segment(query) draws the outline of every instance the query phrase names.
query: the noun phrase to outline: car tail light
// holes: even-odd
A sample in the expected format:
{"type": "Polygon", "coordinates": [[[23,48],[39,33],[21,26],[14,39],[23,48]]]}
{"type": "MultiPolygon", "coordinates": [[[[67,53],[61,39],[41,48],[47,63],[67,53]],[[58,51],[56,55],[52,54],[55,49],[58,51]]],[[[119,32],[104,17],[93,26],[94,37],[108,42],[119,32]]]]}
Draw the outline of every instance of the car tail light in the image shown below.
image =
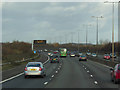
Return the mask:
{"type": "Polygon", "coordinates": [[[43,68],[39,67],[39,71],[42,71],[42,69],[43,68]]]}
{"type": "Polygon", "coordinates": [[[27,71],[27,67],[25,67],[25,71],[27,71]]]}
{"type": "Polygon", "coordinates": [[[50,60],[52,60],[51,58],[50,60]]]}

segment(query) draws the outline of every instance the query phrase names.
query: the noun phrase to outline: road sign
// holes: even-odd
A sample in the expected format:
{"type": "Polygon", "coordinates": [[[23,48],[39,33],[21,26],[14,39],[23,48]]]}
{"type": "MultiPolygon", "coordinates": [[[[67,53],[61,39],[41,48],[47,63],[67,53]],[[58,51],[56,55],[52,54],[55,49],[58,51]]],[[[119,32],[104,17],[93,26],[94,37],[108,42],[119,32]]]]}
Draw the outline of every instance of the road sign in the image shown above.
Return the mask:
{"type": "Polygon", "coordinates": [[[37,51],[34,51],[34,55],[36,52],[37,51]]]}
{"type": "Polygon", "coordinates": [[[46,40],[34,40],[34,44],[46,44],[46,40]]]}

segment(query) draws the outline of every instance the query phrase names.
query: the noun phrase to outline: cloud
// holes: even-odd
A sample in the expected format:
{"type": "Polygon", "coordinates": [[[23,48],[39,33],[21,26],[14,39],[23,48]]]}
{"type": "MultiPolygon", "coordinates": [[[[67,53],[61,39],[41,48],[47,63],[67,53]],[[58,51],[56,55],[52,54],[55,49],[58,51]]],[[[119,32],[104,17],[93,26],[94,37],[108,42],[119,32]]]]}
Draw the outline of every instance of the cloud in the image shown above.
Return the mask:
{"type": "Polygon", "coordinates": [[[72,40],[71,39],[70,36],[71,36],[70,32],[75,32],[74,35],[74,41],[77,42],[77,36],[78,30],[83,30],[83,32],[81,32],[81,41],[85,41],[85,32],[86,28],[82,26],[84,25],[82,24],[92,24],[92,27],[89,29],[92,31],[89,31],[89,39],[91,42],[95,42],[96,26],[96,20],[95,18],[91,18],[91,16],[96,15],[94,16],[99,16],[103,15],[105,18],[99,20],[99,29],[100,33],[103,32],[103,36],[106,36],[106,37],[99,36],[101,37],[99,38],[109,38],[104,34],[110,34],[108,33],[111,28],[111,6],[107,4],[108,5],[106,5],[102,3],[83,3],[85,2],[77,3],[62,3],[64,2],[58,3],[48,3],[50,2],[45,3],[41,2],[37,3],[29,3],[25,2],[23,3],[5,3],[3,7],[3,40],[6,41],[6,40],[10,41],[16,39],[20,40],[29,41],[35,39],[46,39],[51,40],[51,37],[53,41],[57,40],[61,40],[60,39],[61,36],[63,42],[64,41],[64,37],[66,32],[67,34],[68,41],[72,40]]]}

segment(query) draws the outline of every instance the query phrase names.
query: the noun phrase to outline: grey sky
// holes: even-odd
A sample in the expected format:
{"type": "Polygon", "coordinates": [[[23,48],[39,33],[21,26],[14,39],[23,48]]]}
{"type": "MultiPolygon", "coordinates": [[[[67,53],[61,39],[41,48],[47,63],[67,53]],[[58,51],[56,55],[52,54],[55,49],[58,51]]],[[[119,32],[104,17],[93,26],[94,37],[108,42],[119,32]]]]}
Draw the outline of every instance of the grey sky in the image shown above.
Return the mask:
{"type": "MultiPolygon", "coordinates": [[[[13,3],[15,2],[9,3],[4,3],[2,9],[2,40],[3,42],[17,40],[23,41],[30,42],[35,39],[40,39],[38,40],[45,39],[49,41],[47,42],[55,42],[55,41],[64,43],[65,41],[65,35],[67,39],[67,42],[71,42],[71,32],[73,32],[73,40],[74,42],[78,42],[78,30],[80,37],[80,42],[85,43],[85,32],[86,28],[82,25],[85,24],[92,24],[92,25],[88,30],[88,42],[92,43],[96,43],[96,20],[95,18],[91,18],[91,16],[101,16],[101,14],[104,18],[103,19],[99,19],[99,40],[104,40],[109,39],[107,40],[111,41],[112,29],[112,4],[108,4],[97,2],[96,3],[90,2],[73,2],[55,2],[57,3],[51,2],[26,2],[19,2],[13,3]],[[79,30],[83,30],[81,31],[80,32],[79,30]]],[[[115,41],[119,40],[118,39],[118,8],[116,3],[115,5],[115,41]]]]}

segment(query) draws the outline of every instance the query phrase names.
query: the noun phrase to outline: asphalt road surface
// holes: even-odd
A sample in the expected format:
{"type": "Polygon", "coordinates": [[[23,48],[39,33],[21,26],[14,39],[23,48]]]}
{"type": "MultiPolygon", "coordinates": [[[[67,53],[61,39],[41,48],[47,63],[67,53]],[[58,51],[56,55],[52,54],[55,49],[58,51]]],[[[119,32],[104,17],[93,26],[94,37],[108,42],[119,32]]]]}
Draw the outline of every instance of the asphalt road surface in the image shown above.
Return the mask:
{"type": "Polygon", "coordinates": [[[25,80],[24,75],[22,75],[18,77],[6,82],[2,84],[3,88],[119,88],[119,86],[120,84],[115,84],[112,82],[111,81],[110,76],[110,72],[109,67],[107,67],[98,63],[96,63],[92,61],[88,60],[87,62],[85,61],[78,61],[78,57],[68,57],[66,58],[62,58],[61,62],[59,63],[48,63],[45,65],[47,76],[45,78],[33,77],[26,79],[25,80]]]}
{"type": "MultiPolygon", "coordinates": [[[[107,60],[103,58],[105,56],[103,55],[99,55],[95,58],[98,58],[102,60],[107,60]]],[[[117,62],[119,61],[120,63],[119,57],[120,59],[120,57],[117,56],[117,57],[113,59],[117,62]]],[[[112,59],[111,57],[110,60],[107,61],[112,61],[112,59]]]]}

